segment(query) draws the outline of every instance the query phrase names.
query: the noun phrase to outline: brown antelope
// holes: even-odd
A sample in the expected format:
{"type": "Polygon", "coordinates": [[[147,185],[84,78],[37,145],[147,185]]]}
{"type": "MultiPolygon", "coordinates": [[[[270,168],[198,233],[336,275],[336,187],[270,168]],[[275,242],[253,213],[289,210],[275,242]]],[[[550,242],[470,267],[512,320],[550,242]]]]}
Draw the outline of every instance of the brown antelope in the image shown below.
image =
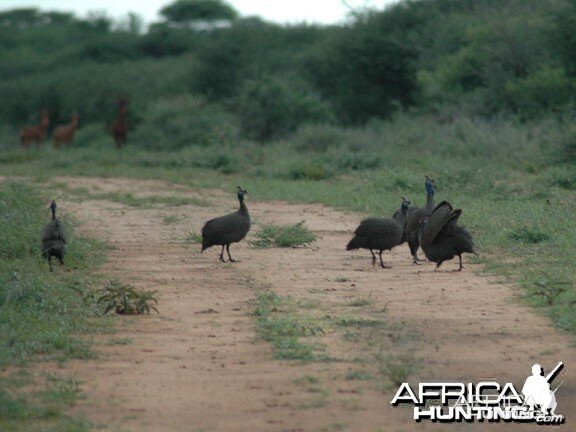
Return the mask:
{"type": "Polygon", "coordinates": [[[118,97],[116,101],[118,108],[118,112],[116,117],[112,125],[111,129],[117,148],[121,148],[127,141],[127,134],[129,125],[128,120],[128,110],[127,110],[129,99],[125,97],[118,97]]]}
{"type": "Polygon", "coordinates": [[[75,111],[71,117],[71,123],[57,126],[52,134],[53,144],[55,148],[60,148],[62,145],[67,147],[73,142],[76,129],[78,125],[79,118],[77,113],[75,111]]]}
{"type": "Polygon", "coordinates": [[[28,126],[21,129],[20,135],[21,145],[27,149],[33,142],[40,146],[44,143],[46,136],[46,130],[49,124],[49,113],[47,109],[43,109],[41,113],[41,120],[39,125],[32,126],[28,126]]]}

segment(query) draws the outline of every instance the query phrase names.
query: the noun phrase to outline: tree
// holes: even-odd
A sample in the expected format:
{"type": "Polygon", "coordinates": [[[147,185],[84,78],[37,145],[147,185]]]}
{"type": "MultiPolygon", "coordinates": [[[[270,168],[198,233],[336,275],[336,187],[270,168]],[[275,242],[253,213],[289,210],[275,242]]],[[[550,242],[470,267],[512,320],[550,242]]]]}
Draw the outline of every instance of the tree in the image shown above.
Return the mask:
{"type": "Polygon", "coordinates": [[[222,22],[231,21],[237,18],[238,14],[233,7],[221,0],[177,0],[177,1],[163,8],[160,13],[170,24],[181,27],[212,26],[217,23],[222,22]]]}

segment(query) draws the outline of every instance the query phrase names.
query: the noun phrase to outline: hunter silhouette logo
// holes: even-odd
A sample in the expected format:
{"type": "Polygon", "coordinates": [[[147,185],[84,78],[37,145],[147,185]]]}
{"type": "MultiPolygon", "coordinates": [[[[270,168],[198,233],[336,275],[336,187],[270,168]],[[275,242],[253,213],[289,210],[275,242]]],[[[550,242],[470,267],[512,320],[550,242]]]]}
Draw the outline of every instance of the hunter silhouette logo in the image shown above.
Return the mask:
{"type": "Polygon", "coordinates": [[[543,375],[543,368],[538,364],[533,365],[532,370],[532,376],[527,378],[523,387],[522,392],[525,399],[525,403],[529,406],[531,410],[535,410],[537,405],[539,406],[542,414],[546,415],[548,414],[555,415],[555,411],[557,404],[555,396],[555,393],[562,383],[559,384],[553,392],[551,389],[550,384],[555,377],[560,371],[564,365],[561,361],[552,372],[551,371],[545,378],[543,375]]]}
{"type": "Polygon", "coordinates": [[[562,383],[558,384],[554,390],[551,389],[551,384],[564,366],[562,361],[545,377],[543,368],[538,364],[532,365],[532,375],[526,379],[520,394],[512,383],[500,384],[494,381],[481,381],[477,383],[444,383],[440,382],[420,383],[417,388],[417,394],[407,382],[401,385],[391,402],[394,407],[402,404],[414,404],[413,419],[417,422],[424,420],[429,420],[433,422],[470,422],[479,421],[500,422],[498,421],[546,424],[561,424],[565,422],[565,416],[555,413],[557,407],[556,392],[562,383]]]}

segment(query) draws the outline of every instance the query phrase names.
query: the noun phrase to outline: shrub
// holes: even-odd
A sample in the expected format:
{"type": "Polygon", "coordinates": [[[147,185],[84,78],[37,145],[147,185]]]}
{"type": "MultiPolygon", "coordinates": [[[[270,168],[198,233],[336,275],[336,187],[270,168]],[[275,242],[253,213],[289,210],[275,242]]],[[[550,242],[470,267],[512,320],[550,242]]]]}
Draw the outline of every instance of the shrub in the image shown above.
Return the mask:
{"type": "Polygon", "coordinates": [[[108,133],[107,128],[101,124],[90,124],[88,125],[80,125],[75,135],[73,147],[83,147],[103,145],[113,146],[113,139],[110,133],[108,133]]]}
{"type": "Polygon", "coordinates": [[[155,297],[156,291],[144,291],[136,290],[133,286],[123,284],[117,281],[108,281],[103,289],[99,291],[101,294],[96,303],[105,305],[104,315],[113,310],[116,314],[125,314],[129,315],[142,314],[149,314],[152,310],[159,313],[155,306],[158,302],[155,297]]]}
{"type": "Polygon", "coordinates": [[[300,165],[296,165],[291,168],[289,172],[288,177],[293,180],[321,180],[326,179],[332,177],[333,173],[328,170],[323,164],[314,162],[304,163],[300,165]]]}
{"type": "Polygon", "coordinates": [[[237,137],[238,133],[236,117],[225,111],[217,105],[208,103],[204,100],[187,95],[177,96],[177,97],[159,100],[153,104],[143,113],[142,122],[131,139],[136,142],[142,147],[152,149],[176,149],[192,145],[208,146],[216,144],[225,144],[233,142],[237,137]]]}
{"type": "Polygon", "coordinates": [[[244,137],[262,142],[271,140],[285,136],[304,124],[329,122],[333,120],[333,116],[328,104],[322,100],[308,86],[301,82],[293,82],[275,77],[268,76],[260,79],[249,80],[243,83],[233,103],[241,121],[241,130],[244,137]]]}
{"type": "Polygon", "coordinates": [[[298,129],[298,130],[290,139],[290,141],[298,151],[323,152],[330,148],[339,147],[348,142],[350,140],[346,131],[336,126],[325,124],[318,124],[316,125],[306,125],[298,129]]]}
{"type": "Polygon", "coordinates": [[[512,109],[527,117],[533,117],[546,112],[562,110],[572,104],[576,95],[576,86],[574,80],[568,76],[563,68],[556,68],[545,66],[531,75],[523,79],[511,82],[505,85],[507,98],[512,109]]]}

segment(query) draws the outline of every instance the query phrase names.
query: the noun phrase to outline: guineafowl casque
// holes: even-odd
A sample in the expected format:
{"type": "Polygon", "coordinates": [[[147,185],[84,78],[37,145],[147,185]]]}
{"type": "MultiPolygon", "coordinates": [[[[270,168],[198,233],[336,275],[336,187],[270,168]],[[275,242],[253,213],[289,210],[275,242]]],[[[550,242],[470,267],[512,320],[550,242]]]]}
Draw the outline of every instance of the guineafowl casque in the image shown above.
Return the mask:
{"type": "Polygon", "coordinates": [[[445,261],[457,256],[459,257],[459,266],[458,271],[463,270],[462,257],[462,253],[469,253],[476,254],[471,234],[463,227],[457,225],[457,221],[463,211],[459,209],[454,210],[450,203],[443,201],[434,210],[431,215],[425,216],[420,226],[418,234],[421,246],[427,258],[431,261],[437,263],[436,269],[445,261]]]}
{"type": "Polygon", "coordinates": [[[413,207],[408,210],[405,229],[405,238],[408,243],[413,260],[413,264],[416,265],[421,261],[418,257],[417,253],[420,245],[418,235],[418,229],[423,218],[431,214],[435,207],[435,203],[434,196],[436,188],[435,181],[426,175],[425,186],[427,197],[425,207],[413,207]]]}
{"type": "Polygon", "coordinates": [[[395,213],[393,218],[370,218],[363,220],[355,231],[355,237],[347,244],[347,250],[360,249],[367,249],[371,251],[373,266],[376,261],[374,250],[379,250],[380,264],[382,268],[390,268],[383,263],[382,254],[384,250],[390,250],[403,242],[403,235],[408,207],[410,202],[407,200],[403,199],[401,210],[395,213]]]}
{"type": "Polygon", "coordinates": [[[53,199],[49,207],[52,213],[52,221],[46,225],[43,232],[41,240],[41,255],[48,260],[50,271],[53,271],[52,263],[51,261],[52,257],[56,257],[62,266],[64,264],[63,259],[66,252],[67,238],[64,225],[61,220],[56,217],[56,211],[57,207],[56,203],[53,199]]]}
{"type": "Polygon", "coordinates": [[[251,225],[249,212],[244,201],[244,197],[247,191],[238,186],[237,196],[240,204],[238,211],[224,216],[213,219],[207,222],[202,229],[202,252],[206,249],[212,246],[218,245],[222,246],[220,257],[220,261],[225,262],[224,257],[224,247],[226,249],[230,262],[237,262],[231,257],[229,248],[232,243],[240,242],[248,233],[251,225]]]}

